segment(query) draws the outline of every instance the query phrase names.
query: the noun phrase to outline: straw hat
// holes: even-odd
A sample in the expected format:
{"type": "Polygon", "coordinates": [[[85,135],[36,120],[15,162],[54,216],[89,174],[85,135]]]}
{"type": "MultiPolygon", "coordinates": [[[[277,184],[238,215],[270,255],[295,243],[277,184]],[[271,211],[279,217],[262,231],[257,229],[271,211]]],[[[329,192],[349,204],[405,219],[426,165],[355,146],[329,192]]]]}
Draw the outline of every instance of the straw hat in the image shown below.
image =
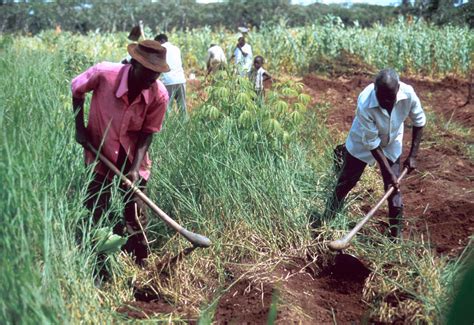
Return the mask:
{"type": "Polygon", "coordinates": [[[158,72],[169,72],[170,68],[166,62],[166,49],[158,41],[150,40],[145,40],[138,43],[133,43],[128,45],[127,50],[131,57],[140,63],[145,67],[153,71],[158,72]]]}

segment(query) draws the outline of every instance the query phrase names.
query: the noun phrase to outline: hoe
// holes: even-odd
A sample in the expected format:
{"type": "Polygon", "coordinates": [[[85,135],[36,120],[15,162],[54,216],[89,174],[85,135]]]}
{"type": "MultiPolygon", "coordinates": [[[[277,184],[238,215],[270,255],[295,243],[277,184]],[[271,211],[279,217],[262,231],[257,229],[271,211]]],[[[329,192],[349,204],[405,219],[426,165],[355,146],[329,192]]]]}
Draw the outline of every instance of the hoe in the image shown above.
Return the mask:
{"type": "MultiPolygon", "coordinates": [[[[350,242],[360,229],[368,222],[383,203],[393,192],[395,190],[391,185],[385,194],[369,212],[365,216],[353,229],[340,239],[332,241],[327,245],[331,250],[341,252],[336,256],[335,263],[338,268],[342,269],[359,274],[365,274],[369,275],[370,271],[359,259],[352,255],[343,253],[343,250],[349,247],[350,242]]],[[[398,179],[399,183],[407,173],[409,169],[404,168],[401,174],[398,179]]]]}
{"type": "Polygon", "coordinates": [[[118,175],[123,182],[129,186],[131,190],[157,214],[165,223],[176,231],[185,238],[193,245],[193,249],[199,247],[206,248],[211,245],[211,241],[206,237],[202,235],[191,232],[186,229],[180,225],[170,217],[163,211],[136,186],[125,176],[124,176],[116,166],[102,154],[95,149],[89,142],[88,147],[94,154],[98,156],[101,161],[111,170],[117,175],[118,175]]]}

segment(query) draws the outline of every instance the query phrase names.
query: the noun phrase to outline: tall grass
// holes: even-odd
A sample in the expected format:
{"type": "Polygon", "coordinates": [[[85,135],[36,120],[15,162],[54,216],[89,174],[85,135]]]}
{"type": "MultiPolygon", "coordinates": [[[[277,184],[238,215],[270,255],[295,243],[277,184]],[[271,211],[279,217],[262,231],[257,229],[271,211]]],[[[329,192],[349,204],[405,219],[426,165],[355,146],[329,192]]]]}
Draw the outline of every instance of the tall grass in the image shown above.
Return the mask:
{"type": "MultiPolygon", "coordinates": [[[[93,274],[96,258],[91,238],[92,226],[83,204],[89,174],[82,161],[82,150],[74,141],[73,117],[70,105],[69,81],[74,69],[85,68],[87,62],[76,60],[76,67],[68,64],[63,52],[42,47],[4,46],[0,61],[2,73],[1,114],[1,181],[5,189],[1,192],[2,226],[0,231],[1,265],[0,285],[2,294],[0,323],[61,323],[81,320],[85,322],[107,322],[114,318],[113,307],[133,297],[127,283],[128,263],[120,263],[114,271],[125,276],[103,289],[95,288],[93,274]]],[[[237,120],[212,127],[195,118],[187,122],[170,116],[165,125],[163,132],[155,136],[151,152],[156,163],[153,169],[154,176],[149,186],[151,197],[185,227],[209,235],[215,244],[209,251],[196,254],[213,263],[214,274],[221,278],[224,262],[231,260],[252,259],[261,252],[276,250],[287,245],[298,246],[309,237],[305,230],[306,225],[305,212],[314,197],[314,171],[305,163],[306,151],[303,146],[294,143],[284,157],[273,151],[271,142],[261,142],[257,151],[249,151],[238,131],[237,120]]],[[[160,221],[151,219],[150,234],[158,240],[153,249],[175,252],[186,243],[164,227],[160,221]]],[[[78,59],[74,53],[68,59],[78,59]]]]}
{"type": "MultiPolygon", "coordinates": [[[[256,129],[258,142],[249,142],[235,118],[208,121],[192,116],[188,121],[172,115],[167,117],[163,131],[155,136],[151,149],[154,164],[149,187],[150,196],[167,212],[186,228],[209,236],[214,245],[207,250],[197,251],[180,263],[164,283],[152,273],[144,273],[132,266],[129,259],[120,255],[109,261],[114,275],[110,282],[97,287],[93,277],[97,259],[92,238],[94,230],[83,204],[90,171],[83,165],[82,150],[74,141],[74,128],[69,87],[70,78],[93,62],[121,57],[120,40],[114,42],[112,35],[95,38],[92,46],[89,38],[76,36],[47,40],[36,38],[2,38],[0,42],[0,149],[1,183],[4,189],[0,194],[1,223],[0,232],[0,323],[44,324],[49,323],[109,323],[124,320],[114,310],[125,301],[132,299],[131,284],[141,279],[151,282],[169,302],[193,307],[195,312],[207,303],[212,303],[228,280],[229,265],[239,265],[244,271],[247,266],[266,267],[289,251],[303,253],[312,244],[307,225],[308,213],[314,209],[322,209],[327,196],[327,187],[333,180],[330,159],[332,140],[330,131],[324,126],[324,106],[306,114],[306,123],[296,138],[283,148],[275,147],[263,129],[256,129]]],[[[152,247],[158,260],[165,253],[173,254],[189,244],[169,230],[157,219],[151,217],[150,238],[157,240],[152,247]]],[[[452,279],[444,273],[455,274],[459,266],[444,263],[436,264],[443,270],[431,276],[428,283],[422,282],[420,294],[436,308],[417,312],[429,320],[437,319],[441,302],[432,298],[441,291],[425,289],[452,279]]],[[[377,261],[390,253],[390,244],[379,250],[359,239],[355,244],[356,253],[371,256],[377,261]]],[[[417,246],[419,250],[402,250],[409,270],[420,264],[420,259],[434,260],[425,248],[417,246]]],[[[343,214],[325,229],[328,238],[334,237],[348,227],[343,214]]],[[[374,310],[378,310],[377,299],[387,291],[373,291],[367,297],[374,297],[374,310]]],[[[117,194],[110,212],[120,214],[121,205],[117,194]]],[[[407,284],[417,276],[410,273],[400,285],[412,291],[407,284]]],[[[382,273],[379,284],[391,278],[391,274],[382,273]]],[[[367,176],[375,178],[376,172],[372,170],[367,176]]]]}
{"type": "Polygon", "coordinates": [[[0,279],[1,303],[0,322],[4,324],[16,323],[40,324],[69,322],[73,319],[94,322],[105,320],[111,316],[102,312],[104,301],[97,292],[92,275],[95,262],[92,243],[89,237],[90,225],[82,203],[85,194],[84,187],[88,174],[83,164],[81,151],[73,142],[69,89],[61,56],[19,47],[3,48],[0,60],[2,78],[0,79],[1,89],[0,127],[1,155],[0,161],[2,190],[0,196],[0,206],[2,213],[0,234],[1,266],[0,279]],[[79,238],[80,231],[86,234],[79,238]]]}

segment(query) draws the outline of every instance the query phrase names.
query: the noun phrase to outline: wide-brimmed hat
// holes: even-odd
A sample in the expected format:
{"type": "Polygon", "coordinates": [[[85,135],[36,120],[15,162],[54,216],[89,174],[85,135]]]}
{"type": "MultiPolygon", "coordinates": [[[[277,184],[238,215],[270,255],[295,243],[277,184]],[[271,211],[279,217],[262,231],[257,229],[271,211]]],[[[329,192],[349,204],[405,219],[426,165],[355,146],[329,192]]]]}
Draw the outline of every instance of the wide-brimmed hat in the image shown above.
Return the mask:
{"type": "Polygon", "coordinates": [[[131,57],[140,63],[145,67],[153,71],[158,72],[169,72],[170,69],[166,61],[166,49],[158,41],[150,40],[145,40],[138,43],[133,43],[128,45],[127,50],[131,57]]]}

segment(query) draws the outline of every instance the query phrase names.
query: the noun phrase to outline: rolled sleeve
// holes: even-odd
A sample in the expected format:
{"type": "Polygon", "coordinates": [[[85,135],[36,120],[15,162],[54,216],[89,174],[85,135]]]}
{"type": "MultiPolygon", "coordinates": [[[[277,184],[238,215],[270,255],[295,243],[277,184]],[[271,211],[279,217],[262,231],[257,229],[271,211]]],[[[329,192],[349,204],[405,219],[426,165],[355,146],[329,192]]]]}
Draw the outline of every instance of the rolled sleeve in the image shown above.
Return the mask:
{"type": "Polygon", "coordinates": [[[373,150],[380,146],[381,142],[381,138],[379,137],[378,130],[375,123],[371,117],[365,112],[362,109],[358,108],[356,114],[359,121],[360,127],[361,136],[364,147],[368,150],[373,150]]]}
{"type": "Polygon", "coordinates": [[[99,77],[99,73],[97,67],[93,66],[73,79],[71,83],[72,96],[75,98],[85,98],[85,94],[95,89],[98,84],[99,77]]]}
{"type": "Polygon", "coordinates": [[[422,108],[421,103],[418,97],[414,91],[411,95],[411,105],[409,114],[411,121],[412,119],[413,126],[418,127],[424,127],[426,123],[426,116],[423,109],[422,108]]]}
{"type": "Polygon", "coordinates": [[[153,102],[150,106],[147,112],[141,131],[144,133],[155,133],[161,130],[163,120],[166,112],[166,108],[169,100],[167,95],[163,94],[158,100],[153,102]]]}

